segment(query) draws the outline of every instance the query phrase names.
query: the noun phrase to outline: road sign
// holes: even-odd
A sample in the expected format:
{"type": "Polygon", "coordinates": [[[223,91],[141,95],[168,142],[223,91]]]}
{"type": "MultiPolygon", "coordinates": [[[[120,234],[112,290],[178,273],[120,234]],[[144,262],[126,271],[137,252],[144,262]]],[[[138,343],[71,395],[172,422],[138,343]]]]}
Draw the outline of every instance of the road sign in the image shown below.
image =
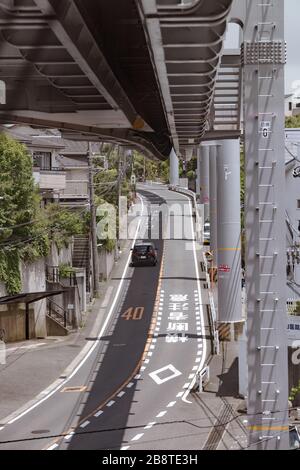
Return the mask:
{"type": "Polygon", "coordinates": [[[300,316],[293,315],[289,315],[288,318],[288,338],[290,347],[292,345],[294,341],[300,341],[300,316]]]}
{"type": "Polygon", "coordinates": [[[269,121],[262,121],[261,124],[261,129],[262,137],[266,139],[268,138],[270,133],[271,133],[271,122],[269,121]]]}
{"type": "Polygon", "coordinates": [[[223,265],[225,264],[221,265],[220,265],[218,269],[220,271],[218,272],[228,273],[232,270],[231,269],[228,265],[223,265]]]}

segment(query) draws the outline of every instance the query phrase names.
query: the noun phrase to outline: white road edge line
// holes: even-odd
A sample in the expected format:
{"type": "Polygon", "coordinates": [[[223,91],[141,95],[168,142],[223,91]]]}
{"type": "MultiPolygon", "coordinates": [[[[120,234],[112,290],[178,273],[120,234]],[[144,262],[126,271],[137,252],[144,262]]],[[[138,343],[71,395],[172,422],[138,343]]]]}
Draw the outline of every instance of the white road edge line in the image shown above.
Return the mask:
{"type": "MultiPolygon", "coordinates": [[[[82,361],[78,365],[70,375],[69,377],[68,377],[47,395],[23,412],[15,417],[11,420],[7,422],[7,425],[11,425],[22,418],[47,400],[52,396],[70,381],[76,374],[86,362],[91,355],[97,347],[100,342],[96,340],[93,345],[82,361]]],[[[122,274],[121,280],[112,304],[102,328],[100,332],[97,337],[98,340],[102,337],[104,332],[113,313],[114,309],[119,297],[129,266],[131,258],[131,251],[128,256],[124,270],[122,274]]],[[[139,194],[138,197],[140,199],[142,207],[141,214],[138,224],[133,242],[131,246],[133,248],[138,236],[139,232],[144,211],[144,203],[142,198],[139,194]]]]}
{"type": "MultiPolygon", "coordinates": [[[[189,200],[189,204],[191,215],[191,225],[193,237],[193,248],[195,268],[196,272],[197,284],[197,291],[199,298],[200,305],[201,327],[201,334],[203,338],[205,338],[204,321],[204,317],[202,295],[201,289],[200,276],[198,264],[196,246],[196,238],[193,221],[193,213],[191,200],[188,196],[182,195],[189,200]]],[[[182,398],[183,402],[191,404],[192,402],[186,399],[188,395],[195,384],[197,377],[197,371],[194,378],[191,382],[188,388],[182,398]]],[[[204,339],[203,344],[203,355],[200,363],[198,368],[198,372],[202,370],[206,360],[207,348],[206,342],[204,339]]]]}

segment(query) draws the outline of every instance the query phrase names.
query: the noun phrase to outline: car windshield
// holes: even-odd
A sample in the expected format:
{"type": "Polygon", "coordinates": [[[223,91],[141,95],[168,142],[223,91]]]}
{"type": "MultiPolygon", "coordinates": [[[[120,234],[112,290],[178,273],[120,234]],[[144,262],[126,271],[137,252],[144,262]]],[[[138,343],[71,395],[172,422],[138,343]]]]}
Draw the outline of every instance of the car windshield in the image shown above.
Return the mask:
{"type": "Polygon", "coordinates": [[[134,251],[138,253],[142,253],[146,252],[146,251],[151,249],[151,246],[147,245],[138,245],[140,246],[135,246],[134,251]]]}

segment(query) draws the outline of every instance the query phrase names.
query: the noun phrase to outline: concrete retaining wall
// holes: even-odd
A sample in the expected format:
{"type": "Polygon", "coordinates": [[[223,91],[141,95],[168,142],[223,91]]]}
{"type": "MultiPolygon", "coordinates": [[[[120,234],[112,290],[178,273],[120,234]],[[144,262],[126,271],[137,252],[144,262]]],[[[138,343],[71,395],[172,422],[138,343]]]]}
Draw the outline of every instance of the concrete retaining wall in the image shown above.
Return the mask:
{"type": "Polygon", "coordinates": [[[99,257],[99,265],[100,279],[102,276],[102,279],[106,280],[110,277],[115,261],[115,251],[114,249],[111,253],[105,250],[100,250],[98,251],[99,257]]]}
{"type": "MultiPolygon", "coordinates": [[[[12,342],[25,340],[26,336],[25,327],[25,305],[21,304],[14,304],[10,305],[0,305],[0,329],[3,329],[4,331],[5,342],[12,342]]],[[[30,338],[36,337],[35,330],[35,313],[33,308],[31,307],[29,312],[30,324],[30,338]]]]}

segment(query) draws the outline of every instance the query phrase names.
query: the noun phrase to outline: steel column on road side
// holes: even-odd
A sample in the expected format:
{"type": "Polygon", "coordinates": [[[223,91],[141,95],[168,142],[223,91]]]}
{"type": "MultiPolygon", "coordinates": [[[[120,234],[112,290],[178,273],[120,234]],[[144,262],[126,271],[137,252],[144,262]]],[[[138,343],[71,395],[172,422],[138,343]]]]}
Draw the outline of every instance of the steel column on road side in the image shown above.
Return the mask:
{"type": "Polygon", "coordinates": [[[242,321],[241,282],[241,227],[240,204],[240,139],[221,141],[218,154],[217,163],[217,217],[218,267],[218,323],[236,323],[242,321]]]}
{"type": "Polygon", "coordinates": [[[169,159],[170,159],[170,177],[169,175],[170,181],[170,185],[171,185],[175,186],[179,184],[179,160],[175,152],[174,147],[171,151],[169,159]]]}
{"type": "Polygon", "coordinates": [[[286,61],[286,49],[284,39],[284,0],[273,0],[269,2],[261,2],[247,1],[242,60],[244,71],[244,103],[246,183],[246,272],[248,351],[248,402],[249,442],[250,449],[271,450],[289,449],[288,400],[287,318],[286,307],[286,246],[285,199],[283,195],[285,190],[284,77],[284,65],[286,61]]]}
{"type": "Polygon", "coordinates": [[[200,171],[200,201],[204,206],[204,223],[209,219],[209,151],[210,145],[203,143],[200,147],[201,156],[200,171]]]}
{"type": "Polygon", "coordinates": [[[210,148],[209,167],[210,183],[209,187],[210,201],[210,247],[213,254],[213,266],[216,267],[217,265],[217,152],[219,151],[219,147],[216,145],[212,145],[210,148]]]}

